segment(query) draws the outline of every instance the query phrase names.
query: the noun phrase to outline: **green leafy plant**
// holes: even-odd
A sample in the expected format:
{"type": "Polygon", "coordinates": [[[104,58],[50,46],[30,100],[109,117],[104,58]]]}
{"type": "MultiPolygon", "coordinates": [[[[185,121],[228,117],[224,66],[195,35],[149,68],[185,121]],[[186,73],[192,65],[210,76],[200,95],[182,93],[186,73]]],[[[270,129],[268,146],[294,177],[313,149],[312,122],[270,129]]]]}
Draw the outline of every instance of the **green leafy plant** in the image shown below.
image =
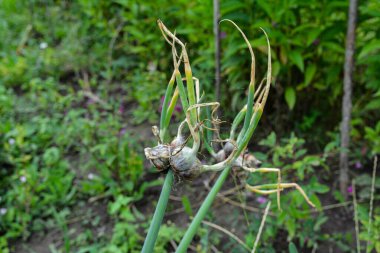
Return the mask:
{"type": "Polygon", "coordinates": [[[174,67],[174,71],[167,88],[161,114],[160,129],[155,126],[151,129],[158,140],[158,146],[144,150],[146,156],[159,171],[168,171],[155,213],[143,247],[143,252],[152,252],[168,199],[173,179],[173,173],[180,178],[191,179],[206,171],[222,171],[219,177],[201,206],[181,241],[176,251],[181,253],[186,251],[196,232],[216,196],[227,177],[232,167],[239,167],[250,172],[275,172],[278,176],[278,183],[255,186],[247,185],[247,189],[255,192],[264,194],[277,193],[278,208],[280,208],[280,192],[287,188],[295,187],[312,207],[314,206],[300,187],[295,183],[282,183],[280,170],[275,168],[251,168],[250,164],[244,161],[242,154],[246,147],[261,117],[269,92],[271,81],[271,58],[269,41],[267,38],[268,54],[268,65],[267,76],[261,83],[257,90],[255,90],[255,60],[253,52],[248,40],[238,26],[228,19],[240,32],[248,46],[252,57],[251,74],[247,103],[237,115],[232,125],[229,139],[219,141],[226,143],[221,151],[215,152],[205,137],[204,131],[216,131],[216,135],[220,136],[216,125],[220,122],[215,116],[215,112],[219,106],[218,102],[201,103],[201,98],[198,80],[192,76],[190,64],[185,45],[158,20],[158,24],[166,40],[172,47],[174,67]],[[177,135],[169,145],[164,142],[171,114],[179,96],[187,118],[179,126],[177,135]],[[212,165],[203,165],[197,157],[202,139],[211,156],[218,162],[212,165]],[[211,118],[200,120],[200,110],[204,107],[212,107],[211,118]],[[179,68],[183,56],[187,92],[186,94],[179,68]],[[242,121],[243,127],[235,139],[235,130],[242,121]],[[204,128],[201,123],[205,121],[211,122],[212,128],[204,128]],[[189,130],[191,136],[186,138],[183,133],[185,125],[189,130]],[[175,44],[180,44],[182,54],[178,55],[175,44]],[[192,148],[186,147],[190,137],[193,138],[192,148]],[[174,83],[176,80],[177,86],[173,94],[174,83]]]}
{"type": "Polygon", "coordinates": [[[371,252],[374,248],[376,252],[380,252],[380,244],[377,239],[380,234],[380,209],[373,203],[378,200],[378,196],[374,193],[380,188],[380,182],[376,176],[378,164],[377,163],[379,158],[375,156],[372,174],[372,177],[367,174],[360,175],[353,181],[353,185],[351,187],[352,193],[354,194],[355,208],[357,208],[357,218],[360,222],[361,228],[358,223],[356,226],[357,246],[358,250],[365,248],[367,252],[371,252]],[[355,197],[358,196],[359,201],[363,203],[357,205],[355,197]],[[360,240],[365,241],[365,247],[361,247],[360,240]],[[356,186],[360,187],[360,191],[356,195],[356,186]],[[369,202],[369,205],[366,204],[369,202]]]}
{"type": "MultiPolygon", "coordinates": [[[[156,198],[155,190],[163,181],[143,168],[144,162],[140,155],[143,147],[157,145],[145,135],[146,125],[158,121],[160,98],[166,91],[159,85],[171,78],[172,61],[160,42],[161,35],[154,22],[157,17],[165,17],[168,26],[175,28],[182,41],[186,41],[193,74],[201,80],[199,89],[206,92],[200,102],[213,101],[214,40],[211,17],[212,1],[155,1],[145,2],[133,0],[88,1],[0,1],[0,252],[34,250],[35,241],[54,252],[65,252],[65,242],[73,252],[116,252],[139,251],[144,239],[141,232],[150,226],[150,202],[156,198]],[[47,239],[52,232],[60,239],[53,244],[45,245],[38,242],[39,235],[47,239]]],[[[263,152],[256,155],[268,167],[281,167],[283,181],[298,181],[315,204],[319,204],[314,195],[324,203],[334,198],[344,204],[342,198],[334,190],[331,197],[321,197],[327,185],[333,190],[334,155],[339,145],[338,130],[344,43],[348,3],[342,0],[322,1],[310,0],[306,6],[302,0],[239,1],[223,0],[220,7],[221,17],[236,20],[249,37],[249,41],[259,52],[268,53],[265,35],[255,32],[262,26],[271,38],[273,84],[266,108],[273,112],[263,118],[266,127],[255,133],[258,142],[272,131],[276,132],[274,145],[248,146],[263,152]],[[333,142],[326,146],[332,136],[333,142]]],[[[352,140],[350,170],[352,177],[357,179],[361,241],[367,241],[369,177],[366,173],[373,155],[378,153],[379,83],[379,46],[380,7],[377,1],[359,2],[353,98],[352,140]]],[[[282,219],[268,217],[260,245],[261,250],[271,252],[286,249],[291,239],[299,251],[320,250],[326,244],[336,245],[342,250],[349,252],[355,237],[350,229],[332,234],[320,233],[319,227],[329,227],[323,220],[332,213],[321,211],[312,219],[300,210],[306,206],[301,195],[295,192],[282,196],[283,215],[271,210],[282,219]],[[284,202],[291,202],[296,208],[288,209],[284,202]]],[[[248,66],[251,60],[243,49],[246,45],[234,29],[221,23],[222,60],[221,83],[222,94],[223,121],[232,122],[236,114],[246,103],[246,88],[250,73],[248,66]]],[[[222,234],[201,225],[197,230],[195,244],[205,250],[214,245],[224,251],[239,251],[233,240],[227,245],[222,234]]],[[[207,145],[215,136],[206,128],[213,128],[210,108],[200,108],[200,124],[203,128],[202,142],[207,145]]],[[[257,215],[247,216],[251,223],[245,235],[245,243],[252,248],[260,223],[257,215]]],[[[245,181],[252,185],[277,182],[277,175],[255,173],[245,181]]],[[[174,124],[185,116],[182,112],[173,112],[164,142],[176,133],[174,124]]],[[[173,247],[167,243],[165,228],[173,226],[164,224],[162,239],[159,232],[156,250],[169,252],[173,247]]],[[[189,187],[189,200],[183,199],[184,211],[190,216],[197,214],[191,198],[196,189],[189,187]]],[[[267,60],[260,56],[256,61],[257,73],[266,73],[267,60]]],[[[256,206],[261,199],[247,192],[239,201],[256,197],[257,201],[241,204],[256,206]]],[[[215,222],[220,211],[216,208],[205,215],[215,222]]],[[[220,135],[224,139],[229,136],[222,123],[220,135]]],[[[241,221],[237,208],[230,215],[241,221]]],[[[208,163],[217,162],[211,155],[204,158],[208,163]]],[[[231,222],[232,229],[245,229],[231,222]]],[[[276,208],[276,200],[271,195],[272,204],[276,208]]],[[[190,135],[186,126],[182,134],[190,135]]],[[[373,217],[373,230],[378,224],[373,217]]],[[[182,238],[185,231],[177,229],[182,238]]],[[[194,142],[190,137],[188,147],[194,142]]],[[[179,235],[174,241],[180,243],[179,235]]]]}
{"type": "MultiPolygon", "coordinates": [[[[283,180],[291,180],[291,178],[296,178],[303,181],[308,181],[302,187],[315,205],[317,210],[321,210],[322,206],[319,195],[328,193],[330,189],[328,186],[318,182],[325,177],[316,177],[316,171],[322,170],[329,175],[329,168],[326,164],[326,155],[308,155],[305,147],[305,140],[298,137],[293,133],[287,138],[278,139],[275,133],[273,132],[259,142],[260,146],[264,148],[263,152],[254,152],[254,155],[263,162],[262,166],[281,168],[283,180]]],[[[321,233],[321,227],[328,222],[328,217],[321,211],[317,216],[311,212],[302,210],[301,207],[305,205],[302,197],[294,191],[282,197],[282,201],[288,204],[283,207],[283,212],[279,213],[275,217],[269,216],[266,223],[266,229],[263,233],[263,239],[261,244],[261,248],[269,252],[276,252],[277,249],[272,240],[282,234],[289,241],[296,242],[304,250],[313,248],[318,249],[320,241],[326,241],[325,235],[321,233]]],[[[251,184],[276,179],[270,175],[256,175],[250,177],[247,181],[251,184]]],[[[252,222],[246,237],[247,245],[251,244],[254,233],[258,230],[259,222],[252,222]]],[[[265,203],[270,200],[274,201],[272,197],[256,199],[260,203],[265,203]]]]}
{"type": "MultiPolygon", "coordinates": [[[[12,242],[18,240],[19,244],[46,230],[56,227],[62,233],[63,247],[67,252],[79,249],[97,240],[93,246],[99,251],[108,252],[109,246],[120,251],[127,248],[124,238],[126,234],[131,235],[131,240],[127,247],[134,250],[140,248],[141,237],[132,238],[141,224],[142,216],[132,207],[135,202],[141,199],[146,188],[158,182],[154,181],[148,183],[140,182],[143,171],[143,161],[134,148],[134,141],[125,130],[125,123],[118,113],[107,116],[100,104],[92,104],[82,107],[76,107],[78,103],[83,103],[88,100],[84,95],[74,93],[70,88],[61,90],[56,80],[50,78],[46,80],[33,79],[26,85],[25,96],[17,96],[11,88],[2,86],[2,95],[0,115],[2,122],[0,126],[0,165],[1,178],[0,221],[1,247],[3,251],[14,250],[17,244],[12,242]],[[82,202],[86,203],[89,197],[96,199],[110,198],[110,209],[104,213],[115,219],[115,228],[110,235],[94,235],[88,232],[82,239],[87,241],[78,242],[74,240],[70,221],[82,202]],[[131,200],[115,211],[113,207],[113,199],[118,200],[126,194],[131,200]]],[[[91,230],[94,225],[84,225],[91,230]]]]}

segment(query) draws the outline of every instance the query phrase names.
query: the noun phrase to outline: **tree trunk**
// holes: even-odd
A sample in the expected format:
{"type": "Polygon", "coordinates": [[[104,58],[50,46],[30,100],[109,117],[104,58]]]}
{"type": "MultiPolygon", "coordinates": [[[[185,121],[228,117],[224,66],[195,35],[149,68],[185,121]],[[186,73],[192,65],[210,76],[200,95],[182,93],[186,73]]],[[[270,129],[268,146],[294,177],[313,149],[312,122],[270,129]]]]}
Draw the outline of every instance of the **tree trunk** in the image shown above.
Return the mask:
{"type": "Polygon", "coordinates": [[[214,19],[214,33],[215,53],[215,93],[216,101],[220,103],[220,97],[221,93],[220,88],[220,30],[219,26],[220,16],[220,11],[219,0],[215,0],[213,1],[214,19]]]}
{"type": "MultiPolygon", "coordinates": [[[[220,59],[221,54],[220,49],[220,28],[219,24],[220,18],[220,5],[219,0],[213,0],[213,29],[214,33],[215,53],[215,77],[214,75],[215,81],[215,100],[220,103],[221,96],[220,77],[220,70],[221,66],[220,59]]],[[[214,142],[213,141],[212,146],[217,151],[220,147],[220,143],[214,142]]],[[[220,116],[220,110],[217,111],[217,116],[220,116]]],[[[216,133],[215,131],[214,134],[214,138],[217,138],[216,133]]],[[[216,126],[219,131],[219,125],[216,125],[216,126]]]]}
{"type": "Polygon", "coordinates": [[[340,163],[340,190],[344,197],[347,198],[347,189],[349,180],[348,171],[348,160],[350,137],[350,123],[351,119],[352,99],[352,82],[354,63],[355,32],[356,27],[357,13],[357,0],[350,0],[349,10],[348,17],[348,25],[346,39],[345,64],[344,62],[344,82],[342,108],[341,138],[340,163]]]}

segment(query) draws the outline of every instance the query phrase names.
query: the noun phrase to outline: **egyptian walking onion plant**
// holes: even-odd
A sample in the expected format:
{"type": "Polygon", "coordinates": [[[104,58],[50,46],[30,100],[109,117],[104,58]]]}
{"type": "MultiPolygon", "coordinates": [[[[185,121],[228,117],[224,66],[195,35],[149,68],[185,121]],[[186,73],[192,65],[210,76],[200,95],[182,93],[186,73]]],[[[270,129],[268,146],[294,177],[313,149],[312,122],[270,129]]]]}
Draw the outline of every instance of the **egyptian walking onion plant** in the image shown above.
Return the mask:
{"type": "Polygon", "coordinates": [[[222,171],[219,177],[201,206],[180,243],[176,252],[186,252],[191,241],[222,185],[226,179],[232,167],[239,168],[249,172],[273,172],[278,174],[278,180],[276,184],[268,184],[256,186],[246,185],[247,189],[257,193],[264,194],[276,193],[278,205],[280,209],[280,193],[286,188],[295,187],[310,205],[314,206],[299,185],[295,183],[282,183],[280,170],[276,168],[254,168],[256,159],[244,159],[243,154],[260,119],[268,96],[271,83],[271,56],[269,40],[264,30],[268,47],[268,62],[267,75],[260,84],[257,90],[255,90],[255,59],[253,51],[247,38],[237,25],[228,19],[239,31],[243,37],[249,49],[251,57],[251,76],[249,85],[247,102],[234,119],[231,129],[229,138],[225,140],[220,139],[217,125],[221,123],[215,113],[219,106],[218,102],[203,103],[200,95],[199,82],[197,78],[193,77],[189,60],[185,45],[158,19],[158,25],[166,41],[171,45],[174,65],[174,71],[168,84],[161,113],[160,128],[152,126],[153,134],[158,138],[158,145],[152,148],[145,148],[145,155],[159,171],[168,171],[158,203],[143,247],[142,252],[152,252],[164,214],[175,174],[178,178],[187,180],[196,178],[200,173],[208,171],[222,171]],[[185,115],[185,119],[180,123],[176,136],[170,143],[166,142],[166,136],[171,117],[178,98],[180,98],[185,115]],[[216,163],[211,165],[202,164],[197,155],[201,146],[201,141],[216,163]],[[214,131],[214,136],[218,136],[218,141],[223,143],[223,148],[217,152],[213,150],[209,136],[210,131],[214,131]],[[207,108],[212,110],[203,119],[201,111],[207,108]],[[183,78],[179,69],[182,62],[184,64],[185,78],[183,78]],[[239,134],[235,133],[241,122],[243,126],[239,134]],[[181,47],[181,54],[177,55],[176,44],[181,47]],[[184,133],[186,127],[190,133],[186,137],[184,133]],[[186,89],[184,84],[186,80],[186,89]]]}

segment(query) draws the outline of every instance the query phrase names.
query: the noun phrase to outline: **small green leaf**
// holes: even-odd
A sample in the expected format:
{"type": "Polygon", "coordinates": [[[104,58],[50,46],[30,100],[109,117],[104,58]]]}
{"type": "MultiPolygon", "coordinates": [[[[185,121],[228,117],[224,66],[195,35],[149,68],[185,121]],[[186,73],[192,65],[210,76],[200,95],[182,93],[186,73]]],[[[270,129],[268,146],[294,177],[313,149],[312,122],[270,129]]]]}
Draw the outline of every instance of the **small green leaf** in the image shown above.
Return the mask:
{"type": "Polygon", "coordinates": [[[321,216],[320,218],[319,216],[315,224],[314,225],[313,230],[316,231],[320,231],[321,227],[324,223],[328,221],[328,217],[324,216],[321,216]]]}
{"type": "Polygon", "coordinates": [[[259,142],[260,145],[270,147],[274,147],[276,144],[276,134],[275,132],[271,132],[267,137],[259,142]]]}
{"type": "Polygon", "coordinates": [[[375,99],[371,100],[365,107],[364,110],[375,110],[380,109],[380,99],[375,99]]]}
{"type": "Polygon", "coordinates": [[[321,207],[322,206],[320,201],[316,194],[312,194],[310,197],[310,201],[315,205],[317,209],[320,209],[321,207]]]}
{"type": "Polygon", "coordinates": [[[326,193],[331,189],[327,186],[326,185],[318,184],[318,187],[315,188],[314,191],[321,194],[326,193]]]}
{"type": "Polygon", "coordinates": [[[296,247],[293,242],[290,242],[289,245],[289,253],[298,253],[298,251],[296,247]]]}
{"type": "Polygon", "coordinates": [[[309,28],[309,31],[307,33],[307,46],[310,46],[312,42],[313,43],[316,40],[322,31],[322,29],[318,28],[309,28]]]}
{"type": "Polygon", "coordinates": [[[286,220],[285,225],[287,230],[289,234],[289,237],[292,238],[295,236],[296,230],[296,226],[295,219],[292,217],[288,217],[290,218],[286,220]]]}
{"type": "Polygon", "coordinates": [[[288,105],[291,111],[294,108],[296,100],[296,93],[293,87],[287,87],[285,91],[285,99],[288,105]]]}
{"type": "Polygon", "coordinates": [[[51,147],[46,150],[43,155],[43,159],[46,164],[51,165],[59,161],[60,155],[60,150],[56,147],[51,147]]]}
{"type": "Polygon", "coordinates": [[[193,213],[189,199],[187,196],[183,196],[182,199],[182,203],[186,213],[190,216],[193,216],[193,213]]]}
{"type": "Polygon", "coordinates": [[[344,55],[345,51],[345,48],[341,44],[333,42],[325,42],[324,44],[323,42],[323,46],[330,50],[334,53],[343,53],[344,55]]]}
{"type": "Polygon", "coordinates": [[[298,150],[295,155],[296,160],[297,159],[301,157],[302,156],[307,153],[307,150],[305,149],[300,149],[302,150],[298,150]]]}
{"type": "Polygon", "coordinates": [[[334,198],[341,203],[345,202],[345,201],[344,197],[340,191],[334,191],[333,194],[334,198]]]}
{"type": "Polygon", "coordinates": [[[267,13],[267,15],[271,17],[271,19],[274,19],[274,13],[271,7],[273,6],[266,1],[261,0],[257,1],[258,4],[261,8],[262,9],[267,13]]]}
{"type": "Polygon", "coordinates": [[[312,166],[319,166],[321,162],[319,157],[318,156],[310,155],[308,156],[306,156],[303,160],[304,163],[312,166]]]}
{"type": "Polygon", "coordinates": [[[315,74],[317,69],[315,65],[313,64],[311,64],[307,66],[305,73],[305,86],[308,86],[312,80],[315,74]]]}
{"type": "Polygon", "coordinates": [[[359,54],[358,59],[362,59],[363,58],[372,52],[380,49],[380,40],[374,40],[364,46],[359,54]]]}
{"type": "Polygon", "coordinates": [[[273,64],[272,68],[273,74],[273,76],[277,76],[279,73],[281,69],[281,65],[279,61],[275,61],[273,64]]]}
{"type": "Polygon", "coordinates": [[[289,57],[292,62],[302,71],[300,72],[304,72],[304,61],[300,52],[298,51],[292,51],[289,53],[289,57]]]}
{"type": "Polygon", "coordinates": [[[247,246],[250,248],[254,247],[253,246],[253,242],[255,241],[255,237],[252,233],[248,233],[245,237],[245,241],[247,246]]]}

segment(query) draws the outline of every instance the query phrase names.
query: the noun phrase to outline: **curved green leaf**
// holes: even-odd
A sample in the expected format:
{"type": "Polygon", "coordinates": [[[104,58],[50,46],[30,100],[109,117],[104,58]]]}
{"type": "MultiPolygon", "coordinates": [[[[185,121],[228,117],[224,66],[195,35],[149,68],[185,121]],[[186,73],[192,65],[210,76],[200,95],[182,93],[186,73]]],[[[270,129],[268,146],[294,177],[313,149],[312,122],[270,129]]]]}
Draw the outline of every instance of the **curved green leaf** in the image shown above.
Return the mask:
{"type": "Polygon", "coordinates": [[[294,108],[296,100],[296,93],[294,88],[292,87],[287,87],[285,91],[285,99],[288,105],[291,111],[294,108]]]}

